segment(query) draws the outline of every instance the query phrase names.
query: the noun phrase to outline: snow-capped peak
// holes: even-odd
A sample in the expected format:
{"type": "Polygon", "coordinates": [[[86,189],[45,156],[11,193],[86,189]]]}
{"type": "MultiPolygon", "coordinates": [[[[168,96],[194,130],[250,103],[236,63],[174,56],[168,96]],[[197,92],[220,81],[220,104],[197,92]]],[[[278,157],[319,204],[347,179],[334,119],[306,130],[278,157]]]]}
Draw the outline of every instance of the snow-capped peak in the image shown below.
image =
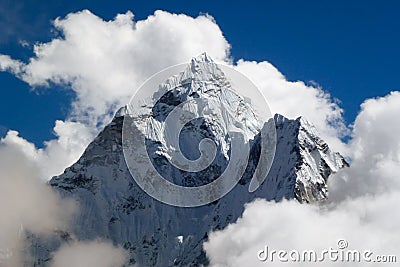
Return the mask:
{"type": "Polygon", "coordinates": [[[228,194],[210,204],[195,208],[180,208],[164,204],[147,195],[135,182],[129,171],[123,154],[122,133],[124,118],[132,114],[132,106],[120,109],[112,121],[88,147],[80,159],[63,173],[50,181],[50,185],[63,196],[77,198],[81,208],[80,213],[76,215],[71,233],[63,234],[53,240],[32,240],[33,266],[47,266],[51,253],[68,240],[64,236],[73,237],[81,240],[110,239],[113,243],[121,246],[129,252],[129,265],[136,264],[140,266],[198,266],[208,264],[202,245],[210,231],[225,228],[228,224],[236,221],[242,214],[245,204],[259,197],[268,200],[296,199],[301,202],[310,202],[324,200],[327,196],[326,181],[331,173],[345,166],[345,162],[339,154],[332,152],[327,144],[321,139],[313,126],[303,118],[292,120],[277,114],[270,122],[262,122],[249,105],[230,85],[223,72],[205,53],[193,59],[184,71],[175,75],[160,85],[161,98],[151,107],[145,107],[151,110],[150,116],[137,117],[137,121],[146,137],[147,150],[156,168],[169,175],[166,179],[183,186],[200,186],[211,182],[223,172],[229,160],[229,140],[226,136],[231,118],[239,121],[237,128],[247,135],[250,146],[250,153],[248,164],[240,181],[228,194]],[[161,126],[173,108],[184,102],[190,102],[198,99],[208,100],[211,104],[199,107],[194,104],[187,109],[202,118],[189,123],[182,130],[179,141],[182,152],[191,160],[199,157],[198,143],[205,137],[213,139],[217,145],[217,153],[214,161],[208,168],[196,173],[185,172],[176,168],[169,163],[168,156],[170,152],[165,132],[161,126]],[[250,193],[248,188],[260,156],[260,129],[269,123],[274,123],[277,138],[275,158],[265,182],[255,191],[250,193]],[[219,112],[209,113],[217,103],[226,105],[229,111],[226,116],[219,112]],[[220,120],[215,126],[215,120],[220,120]]]}

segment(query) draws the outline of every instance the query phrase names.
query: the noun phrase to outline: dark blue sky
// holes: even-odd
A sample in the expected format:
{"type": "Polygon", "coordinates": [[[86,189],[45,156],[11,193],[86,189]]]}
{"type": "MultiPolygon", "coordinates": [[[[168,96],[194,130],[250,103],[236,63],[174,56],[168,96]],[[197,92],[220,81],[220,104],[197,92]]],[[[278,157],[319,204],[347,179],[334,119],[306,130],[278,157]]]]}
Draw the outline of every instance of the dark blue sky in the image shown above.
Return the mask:
{"type": "MultiPolygon", "coordinates": [[[[364,99],[384,95],[391,91],[400,89],[399,67],[400,57],[400,1],[297,1],[293,0],[259,1],[225,1],[219,0],[203,1],[141,1],[137,0],[97,1],[80,0],[58,1],[27,0],[23,1],[0,0],[0,54],[8,54],[18,59],[26,60],[33,53],[19,44],[20,39],[32,43],[39,41],[48,41],[52,37],[51,28],[51,19],[86,8],[104,19],[111,19],[118,13],[124,13],[128,10],[133,11],[136,20],[143,19],[158,9],[195,16],[201,13],[209,13],[215,18],[232,48],[231,53],[234,59],[243,58],[247,60],[268,61],[275,65],[289,80],[315,81],[336,98],[341,99],[341,105],[345,110],[345,118],[349,124],[353,121],[364,99]]],[[[64,89],[32,91],[27,85],[7,73],[0,73],[0,86],[2,93],[0,100],[0,135],[8,129],[20,130],[21,135],[40,146],[44,140],[52,138],[52,129],[55,119],[63,119],[68,112],[69,100],[74,96],[64,89]]]]}

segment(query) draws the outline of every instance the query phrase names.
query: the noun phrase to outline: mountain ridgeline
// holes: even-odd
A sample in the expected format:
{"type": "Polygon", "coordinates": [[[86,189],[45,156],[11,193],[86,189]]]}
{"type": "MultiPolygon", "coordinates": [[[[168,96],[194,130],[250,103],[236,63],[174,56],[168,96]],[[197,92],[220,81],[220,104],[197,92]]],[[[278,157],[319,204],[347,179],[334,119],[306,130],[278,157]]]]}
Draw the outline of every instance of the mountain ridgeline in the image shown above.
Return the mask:
{"type": "MultiPolygon", "coordinates": [[[[141,266],[196,266],[207,265],[208,261],[202,246],[210,231],[224,229],[228,224],[236,221],[243,213],[245,204],[259,198],[274,201],[285,199],[294,199],[303,203],[323,201],[327,198],[327,180],[330,175],[348,165],[340,154],[331,151],[327,143],[320,138],[315,128],[302,117],[292,120],[276,114],[272,119],[276,129],[276,148],[274,160],[266,179],[256,191],[249,193],[248,187],[260,155],[260,140],[258,132],[263,126],[251,108],[251,104],[243,102],[240,96],[230,92],[229,86],[221,70],[206,54],[193,59],[183,74],[173,77],[167,85],[185,84],[177,90],[177,86],[163,87],[166,93],[152,108],[152,116],[146,119],[146,125],[153,126],[146,128],[146,146],[154,166],[165,173],[172,182],[186,186],[197,186],[207,184],[219,176],[225,169],[230,156],[229,142],[223,125],[213,125],[212,114],[193,121],[184,128],[181,134],[180,148],[187,157],[194,159],[199,156],[198,147],[199,141],[204,138],[211,138],[217,145],[217,153],[215,159],[209,167],[196,173],[182,171],[169,164],[168,151],[162,139],[165,138],[157,126],[175,106],[192,98],[212,98],[222,102],[240,104],[231,108],[235,110],[242,109],[240,119],[243,123],[243,132],[249,137],[250,147],[249,161],[244,174],[237,185],[225,196],[207,205],[192,208],[176,207],[159,202],[145,193],[136,183],[128,169],[123,152],[122,130],[126,108],[122,108],[88,147],[78,161],[50,181],[50,185],[64,197],[74,198],[79,202],[80,212],[75,216],[72,231],[60,233],[57,238],[51,240],[37,239],[32,244],[34,266],[47,266],[52,253],[62,244],[73,239],[83,240],[104,239],[123,247],[129,252],[130,264],[141,266]],[[207,80],[207,86],[201,85],[200,80],[207,80]]],[[[206,114],[197,107],[200,116],[206,114]]]]}

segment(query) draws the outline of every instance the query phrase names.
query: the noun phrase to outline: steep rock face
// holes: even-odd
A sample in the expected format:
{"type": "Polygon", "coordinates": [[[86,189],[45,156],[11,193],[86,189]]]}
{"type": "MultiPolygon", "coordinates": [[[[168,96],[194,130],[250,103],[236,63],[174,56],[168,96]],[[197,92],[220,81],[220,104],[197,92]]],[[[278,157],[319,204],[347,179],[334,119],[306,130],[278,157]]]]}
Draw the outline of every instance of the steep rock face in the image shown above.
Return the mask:
{"type": "MultiPolygon", "coordinates": [[[[279,201],[284,198],[289,199],[296,199],[301,202],[311,202],[323,200],[327,197],[326,181],[329,175],[347,164],[339,154],[331,151],[328,146],[318,135],[314,127],[303,118],[292,120],[276,114],[274,119],[277,141],[275,157],[266,180],[255,192],[249,193],[248,188],[260,151],[259,131],[262,125],[248,104],[239,96],[226,90],[229,86],[224,79],[223,74],[206,55],[193,60],[186,73],[174,77],[166,83],[164,96],[153,108],[153,117],[149,119],[152,125],[146,133],[149,153],[155,155],[152,159],[156,166],[161,167],[168,171],[173,182],[188,186],[205,184],[216,178],[224,169],[229,159],[229,141],[224,124],[214,127],[210,116],[197,121],[185,128],[182,134],[181,147],[189,158],[198,158],[198,141],[205,137],[213,139],[217,144],[217,157],[210,167],[196,174],[183,172],[169,165],[167,158],[168,152],[164,137],[157,131],[158,125],[173,107],[192,98],[213,98],[230,103],[232,113],[241,114],[242,128],[251,144],[249,162],[244,175],[235,188],[222,198],[207,205],[194,208],[184,208],[174,207],[160,202],[147,195],[133,180],[125,162],[122,146],[122,130],[125,113],[124,109],[118,112],[113,120],[88,147],[80,159],[60,176],[53,178],[50,182],[52,187],[66,197],[74,197],[80,203],[80,212],[75,218],[71,233],[62,233],[57,240],[47,241],[38,241],[33,244],[34,258],[36,266],[45,266],[51,252],[57,249],[60,244],[71,239],[89,240],[98,238],[109,239],[115,244],[121,245],[129,251],[131,263],[136,263],[140,266],[195,266],[208,263],[201,246],[210,231],[222,229],[241,216],[245,204],[257,198],[279,201]],[[205,85],[197,82],[205,76],[209,82],[205,85]]],[[[199,110],[200,115],[205,115],[204,111],[199,110]]]]}
{"type": "MultiPolygon", "coordinates": [[[[319,137],[316,128],[301,116],[295,120],[290,120],[280,115],[275,115],[275,124],[277,128],[278,139],[276,156],[274,160],[273,167],[278,166],[281,168],[283,159],[278,159],[282,155],[285,157],[289,156],[288,166],[294,166],[294,168],[290,168],[290,172],[289,176],[295,177],[295,182],[290,184],[293,186],[293,195],[285,197],[297,199],[300,202],[312,202],[325,200],[328,194],[327,187],[327,180],[330,174],[337,172],[340,168],[348,167],[348,164],[340,154],[336,152],[332,152],[327,143],[319,137]],[[291,132],[294,138],[290,142],[287,134],[291,132]],[[287,142],[284,142],[285,138],[287,142]]],[[[283,175],[284,176],[289,175],[281,172],[277,176],[283,175]]],[[[270,178],[274,171],[271,171],[268,177],[270,178]]]]}

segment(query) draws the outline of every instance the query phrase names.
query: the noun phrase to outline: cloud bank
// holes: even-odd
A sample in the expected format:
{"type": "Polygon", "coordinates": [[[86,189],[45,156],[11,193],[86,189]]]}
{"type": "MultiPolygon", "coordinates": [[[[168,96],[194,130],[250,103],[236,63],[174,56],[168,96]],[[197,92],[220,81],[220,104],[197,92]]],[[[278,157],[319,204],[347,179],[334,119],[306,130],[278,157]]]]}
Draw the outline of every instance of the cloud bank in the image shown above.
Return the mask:
{"type": "Polygon", "coordinates": [[[0,265],[13,267],[22,266],[29,255],[21,253],[25,248],[25,232],[36,234],[50,234],[54,229],[65,230],[68,228],[69,218],[76,210],[75,203],[71,200],[63,200],[48,187],[40,181],[40,170],[32,159],[27,151],[23,151],[13,148],[13,145],[5,144],[8,141],[4,139],[0,141],[0,265]]]}
{"type": "Polygon", "coordinates": [[[352,159],[351,168],[346,169],[337,177],[331,180],[331,197],[333,200],[344,199],[348,197],[356,197],[364,195],[378,195],[390,192],[400,192],[400,179],[399,175],[400,167],[400,119],[398,115],[400,112],[400,91],[395,91],[386,96],[367,100],[361,105],[361,110],[356,119],[353,127],[352,138],[349,144],[352,159]]]}
{"type": "Polygon", "coordinates": [[[128,256],[127,251],[121,248],[116,247],[111,244],[106,242],[96,241],[92,241],[88,242],[78,242],[61,247],[58,251],[54,253],[53,258],[50,264],[50,267],[89,267],[93,266],[98,267],[122,267],[127,262],[128,256]]]}

